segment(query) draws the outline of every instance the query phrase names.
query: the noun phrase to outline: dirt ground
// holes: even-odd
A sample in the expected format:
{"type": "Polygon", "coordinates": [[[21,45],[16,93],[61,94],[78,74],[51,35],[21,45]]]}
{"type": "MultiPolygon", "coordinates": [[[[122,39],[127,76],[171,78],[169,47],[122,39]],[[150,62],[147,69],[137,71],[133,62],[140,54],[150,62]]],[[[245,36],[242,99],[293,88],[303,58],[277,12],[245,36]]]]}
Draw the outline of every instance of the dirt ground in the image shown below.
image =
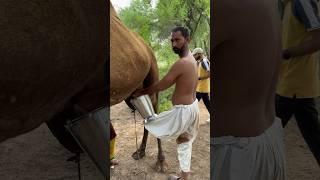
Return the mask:
{"type": "MultiPolygon", "coordinates": [[[[142,159],[138,161],[135,160],[131,157],[132,153],[136,151],[136,146],[135,129],[134,116],[124,103],[111,107],[111,121],[118,135],[116,140],[117,158],[120,164],[111,170],[111,180],[120,180],[125,179],[140,180],[144,179],[149,180],[163,180],[167,178],[168,174],[174,174],[179,172],[179,167],[176,150],[176,144],[175,140],[167,141],[162,141],[164,152],[168,166],[168,170],[166,174],[156,172],[154,167],[157,159],[157,142],[155,138],[149,135],[146,151],[146,156],[142,159]]],[[[209,146],[210,142],[209,139],[210,129],[209,125],[206,121],[209,117],[208,113],[203,104],[201,102],[200,107],[200,122],[199,133],[193,145],[192,161],[191,165],[192,175],[193,179],[202,180],[209,179],[210,162],[209,155],[210,148],[209,146]]],[[[136,111],[138,143],[142,140],[143,130],[142,119],[136,111]]]]}
{"type": "MultiPolygon", "coordinates": [[[[117,150],[117,158],[120,163],[120,165],[111,170],[111,180],[134,179],[138,180],[143,179],[161,180],[166,178],[168,174],[179,172],[178,161],[176,157],[176,145],[174,141],[168,142],[163,142],[163,147],[169,168],[166,174],[157,173],[154,169],[157,155],[157,148],[156,139],[150,135],[146,152],[146,157],[139,161],[136,161],[131,158],[131,154],[136,150],[135,131],[133,115],[123,102],[111,108],[111,120],[118,134],[116,142],[117,150]]],[[[320,169],[304,141],[296,124],[295,121],[291,120],[285,130],[285,141],[287,160],[287,171],[288,179],[293,180],[320,180],[320,169]]],[[[200,128],[198,138],[195,142],[193,147],[192,162],[193,179],[198,180],[205,180],[209,179],[209,167],[210,163],[209,158],[209,132],[210,134],[209,126],[206,122],[209,116],[201,100],[200,105],[201,114],[200,117],[200,128]]],[[[138,141],[139,143],[141,140],[143,131],[143,127],[140,122],[137,127],[138,141]]],[[[136,121],[141,122],[141,120],[136,121]]]]}
{"type": "MultiPolygon", "coordinates": [[[[78,180],[77,163],[65,161],[73,155],[65,150],[51,134],[45,124],[29,133],[8,140],[0,144],[0,180],[33,180],[37,179],[46,180],[78,180]]],[[[174,141],[169,141],[163,142],[163,147],[167,162],[169,166],[166,174],[159,173],[154,170],[154,166],[157,156],[157,150],[156,139],[151,136],[149,138],[145,156],[142,160],[136,161],[131,158],[131,154],[136,150],[136,144],[134,120],[133,115],[124,103],[111,107],[111,119],[118,134],[116,145],[117,159],[121,163],[115,169],[111,169],[111,180],[147,179],[158,180],[165,179],[169,173],[177,173],[179,170],[176,155],[176,146],[174,141]]],[[[291,121],[285,130],[285,138],[287,157],[288,179],[293,180],[320,180],[320,175],[319,167],[317,164],[303,139],[294,121],[291,121]]],[[[202,180],[209,179],[209,126],[205,121],[208,115],[202,103],[200,103],[201,117],[200,133],[194,144],[192,164],[193,179],[198,180],[202,180]]],[[[81,169],[82,179],[95,180],[102,180],[103,178],[95,166],[86,155],[81,155],[81,169]]],[[[137,123],[138,144],[140,144],[143,130],[142,123],[137,123]]],[[[137,118],[138,122],[142,121],[137,118]]]]}
{"type": "MultiPolygon", "coordinates": [[[[6,141],[0,144],[0,179],[3,180],[78,180],[78,167],[76,163],[71,161],[65,161],[69,158],[73,156],[73,154],[66,150],[55,138],[45,124],[31,132],[6,141]]],[[[102,180],[104,179],[101,174],[91,160],[85,155],[80,155],[80,165],[82,177],[83,180],[102,180]]]]}

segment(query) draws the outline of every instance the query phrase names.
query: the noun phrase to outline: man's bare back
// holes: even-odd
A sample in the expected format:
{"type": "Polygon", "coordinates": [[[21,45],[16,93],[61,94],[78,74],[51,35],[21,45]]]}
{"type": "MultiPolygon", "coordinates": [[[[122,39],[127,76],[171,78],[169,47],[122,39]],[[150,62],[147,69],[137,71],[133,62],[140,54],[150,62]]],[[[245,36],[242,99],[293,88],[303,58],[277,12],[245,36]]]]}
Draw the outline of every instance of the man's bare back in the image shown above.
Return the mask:
{"type": "Polygon", "coordinates": [[[196,100],[195,95],[197,84],[197,67],[196,62],[190,52],[189,52],[188,56],[184,57],[180,59],[174,64],[172,68],[176,68],[177,71],[180,71],[180,75],[177,77],[174,92],[172,96],[172,104],[174,105],[181,104],[188,105],[186,104],[191,104],[196,100]]]}
{"type": "Polygon", "coordinates": [[[273,123],[275,116],[274,98],[276,81],[278,76],[278,69],[281,57],[280,18],[276,6],[278,0],[245,0],[240,2],[236,0],[225,0],[221,1],[216,1],[214,12],[214,49],[213,54],[214,58],[213,83],[214,115],[214,120],[211,127],[213,137],[225,136],[230,135],[238,137],[247,137],[258,136],[268,128],[273,123]]]}

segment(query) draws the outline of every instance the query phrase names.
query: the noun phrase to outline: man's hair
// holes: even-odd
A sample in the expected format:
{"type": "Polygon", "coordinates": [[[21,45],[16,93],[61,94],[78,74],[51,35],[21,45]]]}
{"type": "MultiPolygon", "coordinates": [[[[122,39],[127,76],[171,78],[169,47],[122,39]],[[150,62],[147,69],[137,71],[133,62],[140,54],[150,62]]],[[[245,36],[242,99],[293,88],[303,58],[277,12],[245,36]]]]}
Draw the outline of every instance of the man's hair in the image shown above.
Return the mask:
{"type": "Polygon", "coordinates": [[[188,28],[180,26],[178,26],[174,28],[173,27],[172,32],[176,32],[180,31],[182,35],[186,38],[190,36],[188,28]]]}

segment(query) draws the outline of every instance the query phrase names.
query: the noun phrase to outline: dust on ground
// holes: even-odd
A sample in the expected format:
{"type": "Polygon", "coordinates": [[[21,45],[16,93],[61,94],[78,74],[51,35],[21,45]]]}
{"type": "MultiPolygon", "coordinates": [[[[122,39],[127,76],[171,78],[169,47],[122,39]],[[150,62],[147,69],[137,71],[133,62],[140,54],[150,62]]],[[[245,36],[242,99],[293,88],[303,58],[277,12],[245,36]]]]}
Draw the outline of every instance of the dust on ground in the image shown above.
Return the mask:
{"type": "MultiPolygon", "coordinates": [[[[65,149],[59,143],[50,132],[46,125],[43,124],[38,128],[26,134],[10,139],[0,144],[0,179],[7,180],[33,180],[37,179],[46,180],[77,180],[78,176],[77,163],[65,161],[73,155],[65,149]]],[[[156,139],[150,135],[148,141],[146,152],[146,156],[141,160],[137,161],[133,160],[131,156],[136,149],[134,117],[130,110],[125,103],[121,103],[110,108],[112,112],[111,118],[118,135],[116,142],[117,150],[117,159],[121,163],[115,169],[111,169],[111,180],[146,179],[158,180],[165,179],[169,173],[178,173],[179,169],[178,162],[176,155],[176,145],[174,141],[163,141],[163,148],[169,168],[166,174],[156,172],[153,168],[155,164],[157,156],[157,146],[156,139]]],[[[296,125],[295,121],[290,121],[288,125],[285,129],[285,141],[287,160],[287,169],[288,179],[293,180],[320,180],[320,174],[319,167],[303,139],[296,125]]],[[[207,112],[201,100],[200,104],[201,116],[200,132],[194,144],[192,162],[192,177],[196,180],[202,180],[209,179],[209,125],[205,121],[208,117],[207,112]]],[[[81,168],[82,180],[102,180],[103,178],[98,170],[92,162],[86,155],[81,155],[81,168]]],[[[138,143],[139,145],[142,137],[143,129],[142,123],[137,123],[138,143]]],[[[141,120],[136,121],[141,122],[141,120]]]]}

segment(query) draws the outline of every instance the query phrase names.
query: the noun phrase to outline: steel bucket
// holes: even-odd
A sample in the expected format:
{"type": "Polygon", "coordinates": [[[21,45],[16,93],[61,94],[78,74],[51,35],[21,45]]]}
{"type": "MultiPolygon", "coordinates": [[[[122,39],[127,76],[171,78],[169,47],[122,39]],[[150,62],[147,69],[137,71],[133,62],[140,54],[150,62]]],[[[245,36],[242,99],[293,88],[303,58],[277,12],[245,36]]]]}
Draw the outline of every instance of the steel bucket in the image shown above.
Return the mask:
{"type": "Polygon", "coordinates": [[[151,100],[149,96],[150,95],[144,95],[131,99],[131,103],[145,120],[144,122],[146,123],[155,119],[157,115],[155,114],[151,100]]]}
{"type": "Polygon", "coordinates": [[[66,127],[75,139],[79,145],[88,155],[105,177],[107,177],[107,168],[109,159],[107,153],[108,144],[107,146],[108,134],[109,132],[107,128],[107,111],[106,106],[95,110],[88,114],[84,116],[74,120],[68,121],[66,127]]]}

